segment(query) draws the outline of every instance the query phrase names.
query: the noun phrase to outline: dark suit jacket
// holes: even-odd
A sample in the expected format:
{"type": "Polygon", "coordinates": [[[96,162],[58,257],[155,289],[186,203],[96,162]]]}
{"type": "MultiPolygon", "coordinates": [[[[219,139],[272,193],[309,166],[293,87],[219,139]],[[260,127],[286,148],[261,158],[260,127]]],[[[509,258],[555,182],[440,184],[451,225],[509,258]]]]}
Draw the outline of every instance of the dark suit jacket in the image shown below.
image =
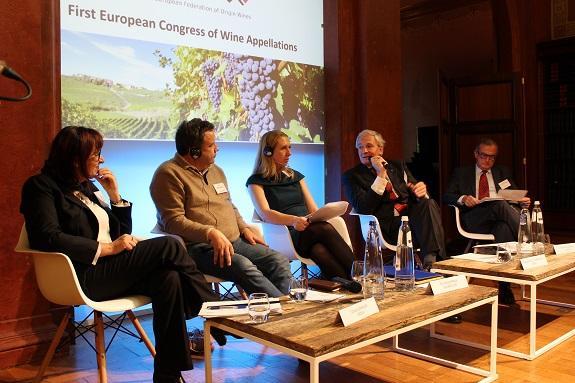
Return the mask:
{"type": "MultiPolygon", "coordinates": [[[[90,267],[98,247],[97,237],[99,228],[97,218],[87,206],[70,192],[66,192],[55,180],[46,174],[39,174],[28,179],[23,187],[20,211],[24,215],[28,234],[31,247],[38,250],[61,252],[69,256],[74,265],[77,273],[81,274],[86,268],[90,267]]],[[[113,240],[124,234],[131,233],[131,207],[115,207],[109,208],[96,200],[95,200],[109,215],[110,235],[113,240]]],[[[91,183],[92,190],[98,189],[91,183]]]]}
{"type": "Polygon", "coordinates": [[[385,191],[382,196],[376,193],[370,188],[377,176],[366,165],[360,164],[350,169],[343,174],[342,181],[347,199],[348,199],[357,213],[374,215],[378,218],[383,231],[387,233],[389,237],[396,235],[396,229],[398,218],[394,220],[394,204],[398,202],[408,203],[410,198],[413,197],[404,179],[404,171],[407,175],[408,181],[413,183],[417,182],[403,162],[393,161],[388,161],[387,171],[393,186],[399,198],[397,200],[391,201],[389,197],[389,192],[385,191]]]}
{"type": "MultiPolygon", "coordinates": [[[[450,180],[450,182],[446,192],[443,197],[444,203],[456,205],[459,198],[463,195],[476,195],[476,165],[471,166],[456,168],[450,180]]],[[[517,186],[511,176],[511,172],[507,167],[495,165],[491,170],[497,192],[500,188],[499,183],[507,179],[511,183],[510,189],[517,189],[517,186]]],[[[463,211],[468,210],[469,209],[463,206],[463,211]]]]}

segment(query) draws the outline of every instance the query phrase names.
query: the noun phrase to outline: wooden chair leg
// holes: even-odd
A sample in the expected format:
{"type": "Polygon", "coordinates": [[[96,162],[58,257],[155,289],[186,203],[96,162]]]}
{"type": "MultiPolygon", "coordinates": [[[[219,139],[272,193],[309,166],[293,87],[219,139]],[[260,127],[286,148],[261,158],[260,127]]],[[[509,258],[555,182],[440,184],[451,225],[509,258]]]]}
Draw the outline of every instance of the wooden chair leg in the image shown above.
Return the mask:
{"type": "Polygon", "coordinates": [[[95,330],[95,334],[96,351],[98,368],[99,378],[100,383],[107,383],[107,376],[106,355],[104,333],[104,328],[103,324],[102,313],[95,310],[94,313],[95,330]]]}
{"type": "Polygon", "coordinates": [[[154,358],[156,354],[156,353],[154,345],[153,345],[142,326],[137,318],[134,314],[132,310],[127,310],[126,312],[129,318],[140,336],[142,340],[148,349],[150,353],[154,358]]]}
{"type": "Polygon", "coordinates": [[[240,286],[236,285],[236,287],[238,291],[242,298],[242,299],[247,300],[248,300],[248,297],[246,293],[240,286]]]}
{"type": "Polygon", "coordinates": [[[36,376],[33,381],[33,383],[37,383],[41,381],[45,371],[52,359],[56,349],[59,344],[61,339],[68,324],[71,316],[71,311],[67,311],[63,317],[57,329],[53,339],[44,358],[42,362],[39,370],[36,376]]]}

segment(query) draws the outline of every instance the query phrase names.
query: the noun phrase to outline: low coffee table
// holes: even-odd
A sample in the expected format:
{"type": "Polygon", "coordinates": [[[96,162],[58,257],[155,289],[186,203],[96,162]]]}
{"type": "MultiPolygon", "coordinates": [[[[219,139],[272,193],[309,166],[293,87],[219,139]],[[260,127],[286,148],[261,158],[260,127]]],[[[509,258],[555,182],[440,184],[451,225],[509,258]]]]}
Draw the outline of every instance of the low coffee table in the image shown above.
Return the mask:
{"type": "Polygon", "coordinates": [[[336,302],[326,303],[305,302],[298,304],[290,302],[282,303],[283,315],[271,316],[267,323],[253,324],[247,316],[207,319],[204,324],[205,338],[205,366],[206,382],[212,382],[212,365],[209,333],[212,327],[216,327],[306,361],[310,363],[310,382],[319,382],[319,363],[359,348],[373,344],[393,337],[393,350],[414,357],[472,373],[483,377],[479,382],[490,382],[496,380],[497,306],[497,290],[489,287],[471,285],[467,288],[433,296],[420,289],[410,292],[386,291],[385,299],[378,302],[379,312],[347,327],[343,326],[338,314],[339,310],[361,299],[360,295],[350,295],[336,302]],[[451,316],[487,304],[491,304],[490,362],[489,371],[405,349],[399,346],[399,335],[451,316]]]}
{"type": "MultiPolygon", "coordinates": [[[[431,271],[444,274],[463,275],[470,277],[497,281],[508,282],[521,285],[522,291],[522,298],[529,300],[530,308],[529,354],[507,349],[501,347],[497,349],[499,353],[528,360],[533,360],[547,351],[575,335],[575,329],[570,330],[541,348],[537,349],[536,344],[536,336],[537,326],[536,322],[537,308],[537,303],[570,308],[575,308],[574,304],[537,299],[537,286],[543,283],[575,270],[575,253],[571,254],[547,256],[548,265],[522,271],[519,260],[514,260],[505,264],[495,264],[455,258],[434,263],[431,271]],[[525,286],[530,286],[529,296],[525,296],[525,286]]],[[[432,334],[433,337],[457,342],[457,340],[438,334],[432,334]]],[[[481,346],[465,342],[458,343],[480,347],[481,346]]]]}

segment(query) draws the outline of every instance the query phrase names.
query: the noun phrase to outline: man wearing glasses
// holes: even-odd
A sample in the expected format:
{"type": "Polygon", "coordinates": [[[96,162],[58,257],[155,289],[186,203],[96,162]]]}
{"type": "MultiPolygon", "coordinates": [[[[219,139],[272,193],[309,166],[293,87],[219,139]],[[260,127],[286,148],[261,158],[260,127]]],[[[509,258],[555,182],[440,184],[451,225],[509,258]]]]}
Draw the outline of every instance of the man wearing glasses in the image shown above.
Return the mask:
{"type": "MultiPolygon", "coordinates": [[[[518,239],[519,212],[506,201],[499,200],[480,203],[483,198],[490,197],[495,197],[500,189],[517,189],[517,186],[511,177],[510,169],[494,164],[498,153],[498,147],[496,142],[489,138],[483,138],[474,150],[474,154],[476,162],[475,166],[456,168],[451,178],[447,191],[443,197],[443,203],[457,205],[461,208],[461,222],[464,228],[472,232],[493,234],[497,243],[514,241],[518,239]]],[[[515,299],[508,283],[500,283],[500,302],[506,304],[513,304],[515,299]]],[[[530,197],[523,197],[519,202],[522,207],[530,207],[530,197]]]]}

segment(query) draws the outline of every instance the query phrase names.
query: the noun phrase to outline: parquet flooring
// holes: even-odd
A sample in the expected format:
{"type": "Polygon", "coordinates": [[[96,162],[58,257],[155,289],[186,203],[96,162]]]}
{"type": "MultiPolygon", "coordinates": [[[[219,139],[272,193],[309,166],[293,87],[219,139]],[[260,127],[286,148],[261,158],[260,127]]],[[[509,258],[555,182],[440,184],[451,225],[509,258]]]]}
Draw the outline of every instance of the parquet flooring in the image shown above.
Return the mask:
{"type": "MultiPolygon", "coordinates": [[[[383,342],[321,363],[320,376],[322,382],[476,382],[478,377],[466,373],[394,353],[388,350],[389,342],[383,342]]],[[[223,383],[239,382],[260,383],[280,382],[295,383],[307,382],[309,371],[307,364],[274,350],[249,341],[229,338],[228,345],[222,348],[216,347],[214,354],[214,382],[223,383]]],[[[500,382],[570,383],[575,380],[575,338],[572,338],[531,362],[501,355],[497,355],[497,368],[500,382]]],[[[109,382],[151,382],[153,362],[144,345],[122,335],[107,351],[109,382]]],[[[45,382],[52,383],[94,383],[98,381],[95,354],[82,340],[71,347],[69,355],[54,360],[48,369],[45,382]]],[[[401,344],[420,351],[486,368],[488,364],[488,355],[483,351],[430,338],[426,329],[419,329],[401,337],[401,344]]],[[[506,347],[527,352],[529,316],[527,302],[520,302],[517,307],[499,307],[499,341],[506,347]]],[[[458,325],[439,323],[437,327],[438,332],[486,343],[489,335],[489,308],[481,307],[464,314],[464,322],[458,325]]],[[[548,306],[541,306],[538,318],[538,342],[539,346],[575,326],[575,310],[548,306]]],[[[575,304],[575,272],[542,285],[538,292],[540,297],[546,299],[557,299],[575,304]]],[[[0,382],[26,382],[33,377],[38,366],[38,362],[0,371],[0,382]]],[[[204,382],[203,360],[195,360],[195,370],[183,372],[186,382],[204,382]]],[[[152,337],[151,317],[146,317],[141,322],[152,337]]],[[[197,318],[188,323],[189,327],[202,325],[202,320],[197,318]]],[[[517,298],[520,294],[519,289],[514,289],[517,298]]],[[[485,284],[490,282],[472,281],[485,284]]]]}

